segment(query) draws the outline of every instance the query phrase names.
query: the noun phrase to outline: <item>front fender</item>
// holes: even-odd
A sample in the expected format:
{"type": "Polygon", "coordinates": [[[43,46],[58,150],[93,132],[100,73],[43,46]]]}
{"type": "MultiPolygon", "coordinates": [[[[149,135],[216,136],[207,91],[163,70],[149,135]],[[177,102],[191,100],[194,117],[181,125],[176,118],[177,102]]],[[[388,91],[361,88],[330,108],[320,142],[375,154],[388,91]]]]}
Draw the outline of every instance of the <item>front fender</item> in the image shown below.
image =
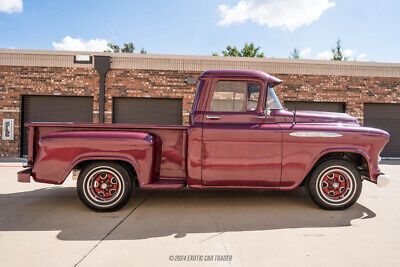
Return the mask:
{"type": "Polygon", "coordinates": [[[346,147],[337,147],[333,148],[328,148],[323,150],[317,154],[315,156],[313,159],[305,164],[300,172],[297,172],[296,179],[293,179],[290,184],[283,184],[281,188],[282,190],[286,190],[293,189],[300,185],[305,178],[306,178],[308,174],[312,169],[318,162],[322,157],[330,153],[341,152],[349,152],[358,154],[362,156],[366,160],[369,170],[370,175],[370,179],[373,180],[379,175],[380,171],[378,167],[374,168],[374,165],[370,157],[367,152],[363,150],[358,148],[346,147]]]}
{"type": "Polygon", "coordinates": [[[311,124],[297,124],[294,126],[282,125],[283,132],[282,175],[280,189],[287,190],[297,187],[304,179],[320,158],[328,153],[335,152],[350,152],[359,154],[364,157],[368,165],[370,175],[369,180],[375,182],[380,172],[378,165],[378,156],[387,142],[389,137],[388,133],[379,129],[333,125],[311,124]]]}
{"type": "Polygon", "coordinates": [[[56,132],[43,136],[39,141],[39,148],[32,172],[32,176],[35,181],[40,182],[56,184],[62,184],[72,169],[78,164],[84,161],[93,160],[118,160],[127,162],[132,165],[136,172],[140,184],[152,183],[159,175],[159,159],[160,147],[157,142],[156,137],[148,133],[138,132],[106,131],[67,131],[65,132],[56,132]]]}

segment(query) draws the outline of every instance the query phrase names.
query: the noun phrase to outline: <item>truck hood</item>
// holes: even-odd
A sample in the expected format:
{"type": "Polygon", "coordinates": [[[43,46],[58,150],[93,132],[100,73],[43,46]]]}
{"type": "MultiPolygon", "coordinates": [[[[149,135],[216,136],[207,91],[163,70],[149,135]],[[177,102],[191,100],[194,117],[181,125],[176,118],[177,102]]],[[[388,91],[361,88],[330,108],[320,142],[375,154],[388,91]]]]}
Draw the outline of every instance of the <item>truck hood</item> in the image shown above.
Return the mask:
{"type": "MultiPolygon", "coordinates": [[[[360,124],[356,118],[348,114],[344,113],[325,112],[315,111],[297,111],[296,114],[296,123],[320,123],[337,124],[353,126],[360,126],[360,124]]],[[[293,112],[289,111],[291,119],[293,122],[293,112]]]]}

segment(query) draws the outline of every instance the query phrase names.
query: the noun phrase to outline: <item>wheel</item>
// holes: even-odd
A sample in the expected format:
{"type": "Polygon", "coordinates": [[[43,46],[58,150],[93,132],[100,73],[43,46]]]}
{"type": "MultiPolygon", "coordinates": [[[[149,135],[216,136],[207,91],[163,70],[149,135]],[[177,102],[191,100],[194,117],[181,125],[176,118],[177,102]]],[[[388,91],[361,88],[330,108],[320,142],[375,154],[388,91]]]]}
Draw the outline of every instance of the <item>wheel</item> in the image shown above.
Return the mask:
{"type": "Polygon", "coordinates": [[[118,210],[128,202],[132,194],[134,186],[134,182],[126,168],[115,162],[95,162],[86,166],[79,175],[77,183],[77,188],[78,194],[81,200],[85,205],[93,210],[101,212],[112,211],[118,210]]]}
{"type": "Polygon", "coordinates": [[[338,159],[331,160],[328,160],[318,165],[306,181],[305,186],[307,191],[314,202],[323,209],[332,210],[346,209],[352,206],[359,198],[362,188],[362,181],[360,175],[355,167],[351,163],[338,159]]]}

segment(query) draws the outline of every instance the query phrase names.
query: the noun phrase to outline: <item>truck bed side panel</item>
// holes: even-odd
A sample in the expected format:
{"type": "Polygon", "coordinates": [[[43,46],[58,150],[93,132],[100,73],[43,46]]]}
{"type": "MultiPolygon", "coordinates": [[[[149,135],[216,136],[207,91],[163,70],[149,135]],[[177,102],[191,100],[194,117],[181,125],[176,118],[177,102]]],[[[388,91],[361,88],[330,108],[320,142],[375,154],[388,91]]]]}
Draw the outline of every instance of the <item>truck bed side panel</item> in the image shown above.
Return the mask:
{"type": "Polygon", "coordinates": [[[150,134],[139,132],[103,131],[66,131],[64,132],[56,132],[45,135],[39,141],[39,148],[35,164],[32,171],[33,176],[35,181],[56,184],[61,184],[75,165],[83,161],[93,159],[102,159],[106,160],[110,159],[126,161],[134,167],[137,173],[138,179],[141,184],[146,184],[153,183],[158,175],[155,153],[158,149],[156,138],[150,134]]]}
{"type": "MultiPolygon", "coordinates": [[[[186,158],[187,136],[187,127],[183,126],[161,126],[143,125],[121,124],[82,124],[76,123],[72,124],[40,123],[31,123],[25,125],[30,127],[35,133],[34,138],[34,142],[29,144],[34,152],[32,156],[35,163],[39,148],[38,143],[39,139],[46,135],[56,132],[75,131],[110,131],[133,132],[141,132],[148,133],[156,137],[161,146],[159,166],[159,178],[166,179],[186,179],[186,158]]],[[[96,145],[101,149],[101,142],[96,145]]]]}

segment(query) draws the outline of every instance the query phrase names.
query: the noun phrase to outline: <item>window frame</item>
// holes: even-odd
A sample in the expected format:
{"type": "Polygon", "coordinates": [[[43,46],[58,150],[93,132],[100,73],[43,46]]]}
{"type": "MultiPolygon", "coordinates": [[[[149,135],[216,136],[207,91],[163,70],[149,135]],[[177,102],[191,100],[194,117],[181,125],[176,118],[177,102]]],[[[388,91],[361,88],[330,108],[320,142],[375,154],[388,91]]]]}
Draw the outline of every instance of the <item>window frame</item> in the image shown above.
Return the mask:
{"type": "Polygon", "coordinates": [[[234,77],[230,78],[215,78],[213,79],[211,87],[213,87],[209,91],[208,99],[206,109],[207,112],[218,113],[243,114],[255,114],[259,113],[262,108],[261,102],[263,97],[262,96],[264,91],[265,83],[260,79],[254,79],[242,77],[234,77]],[[215,86],[219,81],[246,82],[245,91],[245,111],[214,111],[210,110],[211,106],[211,103],[213,98],[215,86]],[[256,110],[252,111],[248,111],[248,83],[258,83],[260,86],[259,97],[258,97],[256,110]]]}
{"type": "Polygon", "coordinates": [[[273,88],[275,87],[271,87],[270,88],[269,83],[266,88],[265,94],[265,98],[262,104],[263,106],[263,110],[267,111],[269,109],[270,111],[277,110],[281,110],[286,108],[282,105],[282,104],[278,97],[277,98],[282,108],[281,109],[277,108],[272,109],[268,108],[267,103],[268,102],[269,90],[272,89],[275,95],[276,96],[277,96],[275,90],[273,88]]]}

